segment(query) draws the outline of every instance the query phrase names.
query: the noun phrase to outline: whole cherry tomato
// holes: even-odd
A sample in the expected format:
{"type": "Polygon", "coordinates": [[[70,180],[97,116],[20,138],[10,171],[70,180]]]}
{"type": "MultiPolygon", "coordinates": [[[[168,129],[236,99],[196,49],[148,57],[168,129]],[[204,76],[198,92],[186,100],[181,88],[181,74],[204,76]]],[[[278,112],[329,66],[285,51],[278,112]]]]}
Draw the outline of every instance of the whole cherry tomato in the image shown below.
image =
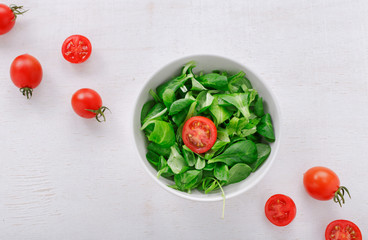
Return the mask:
{"type": "Polygon", "coordinates": [[[4,4],[0,4],[0,35],[2,35],[8,32],[12,29],[15,24],[17,16],[20,15],[21,15],[27,11],[28,10],[24,11],[22,6],[20,6],[12,5],[8,6],[4,4]]]}
{"type": "Polygon", "coordinates": [[[74,111],[80,116],[84,118],[96,118],[97,121],[102,122],[101,117],[103,118],[103,121],[107,121],[106,120],[104,113],[108,108],[104,106],[102,106],[102,100],[99,94],[95,91],[91,89],[87,88],[83,88],[74,93],[72,97],[71,103],[74,111]]]}
{"type": "Polygon", "coordinates": [[[318,166],[310,169],[304,174],[303,182],[305,188],[309,195],[316,199],[321,200],[329,200],[333,198],[335,202],[339,203],[341,207],[344,202],[345,204],[344,195],[346,191],[350,198],[350,194],[347,188],[343,186],[340,186],[340,181],[337,175],[331,169],[324,167],[318,166]]]}
{"type": "Polygon", "coordinates": [[[15,58],[12,63],[10,69],[10,73],[11,79],[16,87],[17,86],[19,88],[23,95],[30,99],[32,96],[33,89],[37,87],[41,82],[43,74],[42,67],[38,60],[34,57],[28,54],[24,54],[15,58]]]}

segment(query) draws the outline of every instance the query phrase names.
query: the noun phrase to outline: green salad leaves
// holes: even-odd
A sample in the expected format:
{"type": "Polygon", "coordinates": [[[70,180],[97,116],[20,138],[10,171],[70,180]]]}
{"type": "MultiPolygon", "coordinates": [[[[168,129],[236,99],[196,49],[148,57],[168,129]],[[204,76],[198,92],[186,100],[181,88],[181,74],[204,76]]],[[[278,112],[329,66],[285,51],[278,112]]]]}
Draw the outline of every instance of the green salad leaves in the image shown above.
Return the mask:
{"type": "Polygon", "coordinates": [[[263,164],[271,153],[271,148],[269,144],[275,141],[275,136],[270,114],[265,113],[262,98],[252,86],[245,73],[241,71],[232,75],[224,71],[214,71],[210,73],[193,74],[194,62],[190,62],[183,67],[181,74],[157,87],[156,91],[150,90],[153,100],[148,101],[142,108],[141,115],[141,129],[145,134],[149,142],[146,155],[147,159],[158,172],[156,177],[163,177],[172,180],[172,188],[190,193],[194,189],[207,193],[217,190],[222,190],[222,186],[228,185],[242,181],[263,164]],[[188,147],[184,145],[181,135],[184,123],[191,117],[200,115],[209,118],[215,123],[217,130],[217,140],[210,150],[203,154],[194,153],[188,147]]]}

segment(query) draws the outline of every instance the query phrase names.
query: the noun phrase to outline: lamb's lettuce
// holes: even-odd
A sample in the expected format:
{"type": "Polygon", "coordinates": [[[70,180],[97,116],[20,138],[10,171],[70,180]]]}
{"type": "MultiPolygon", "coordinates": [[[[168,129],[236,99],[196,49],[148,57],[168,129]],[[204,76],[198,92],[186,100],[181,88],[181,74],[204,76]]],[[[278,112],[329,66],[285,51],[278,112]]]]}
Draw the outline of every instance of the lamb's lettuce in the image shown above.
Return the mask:
{"type": "Polygon", "coordinates": [[[219,90],[226,91],[228,90],[228,80],[226,76],[221,75],[217,73],[208,73],[210,74],[206,74],[198,78],[198,81],[205,87],[219,90]]]}
{"type": "Polygon", "coordinates": [[[158,120],[151,120],[147,125],[147,126],[153,123],[154,127],[152,131],[148,136],[148,140],[157,144],[163,147],[169,147],[175,144],[175,133],[173,127],[170,123],[164,121],[158,120]]]}
{"type": "Polygon", "coordinates": [[[242,140],[244,141],[240,141],[233,144],[223,152],[223,153],[216,157],[207,161],[210,163],[218,162],[222,162],[229,166],[233,166],[237,163],[245,163],[250,164],[256,161],[258,154],[257,156],[257,151],[256,144],[250,140],[242,140]]]}

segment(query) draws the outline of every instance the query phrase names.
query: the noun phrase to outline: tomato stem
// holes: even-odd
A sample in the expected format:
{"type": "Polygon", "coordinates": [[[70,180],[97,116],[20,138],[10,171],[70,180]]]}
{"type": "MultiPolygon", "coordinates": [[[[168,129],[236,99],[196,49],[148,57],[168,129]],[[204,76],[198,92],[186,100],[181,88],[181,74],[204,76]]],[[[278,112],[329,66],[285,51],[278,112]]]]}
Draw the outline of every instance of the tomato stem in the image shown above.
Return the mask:
{"type": "Polygon", "coordinates": [[[111,113],[110,109],[104,106],[101,106],[99,109],[96,110],[88,109],[85,110],[95,113],[96,115],[95,117],[98,122],[102,122],[103,121],[99,118],[103,118],[104,123],[106,120],[106,118],[104,114],[106,110],[109,110],[111,113]]]}
{"type": "Polygon", "coordinates": [[[32,96],[33,89],[28,87],[23,87],[25,88],[21,88],[19,89],[22,94],[28,98],[26,99],[30,99],[32,96]]]}
{"type": "Polygon", "coordinates": [[[340,186],[337,191],[336,190],[333,200],[334,198],[334,202],[339,203],[339,204],[341,208],[343,203],[344,205],[345,201],[344,197],[345,191],[348,195],[350,199],[351,198],[350,194],[347,188],[343,186],[340,186]]]}
{"type": "Polygon", "coordinates": [[[14,4],[10,4],[12,5],[9,5],[9,7],[12,11],[14,15],[14,17],[13,21],[15,21],[18,15],[22,15],[28,11],[28,9],[26,10],[23,9],[23,6],[18,6],[14,4]]]}

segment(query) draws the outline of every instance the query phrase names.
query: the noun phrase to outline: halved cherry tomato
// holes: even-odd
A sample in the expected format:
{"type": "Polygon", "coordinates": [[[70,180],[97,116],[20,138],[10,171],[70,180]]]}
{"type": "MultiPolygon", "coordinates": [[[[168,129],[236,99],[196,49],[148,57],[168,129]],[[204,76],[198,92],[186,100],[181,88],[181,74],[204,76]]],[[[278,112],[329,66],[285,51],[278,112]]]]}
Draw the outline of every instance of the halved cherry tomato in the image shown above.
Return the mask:
{"type": "Polygon", "coordinates": [[[99,94],[95,91],[91,89],[85,88],[83,88],[74,93],[72,97],[71,103],[74,111],[80,116],[84,118],[93,118],[95,117],[97,121],[101,122],[103,120],[99,119],[102,117],[104,122],[106,119],[104,113],[108,108],[104,106],[102,106],[102,100],[99,94]]]}
{"type": "Polygon", "coordinates": [[[360,230],[357,225],[354,224],[354,223],[347,220],[336,220],[332,222],[326,227],[325,235],[325,239],[328,240],[362,240],[362,235],[360,230]]]}
{"type": "Polygon", "coordinates": [[[33,89],[37,87],[41,82],[43,74],[42,68],[40,62],[34,57],[28,54],[24,54],[15,58],[12,63],[10,69],[10,73],[11,79],[16,87],[17,86],[19,88],[23,95],[30,99],[32,95],[33,89]]]}
{"type": "Polygon", "coordinates": [[[18,15],[21,15],[27,11],[28,10],[24,11],[22,8],[24,7],[20,6],[12,5],[8,6],[4,4],[0,4],[0,35],[4,34],[10,31],[13,27],[15,25],[16,19],[18,15]]]}
{"type": "Polygon", "coordinates": [[[215,124],[209,119],[205,117],[201,116],[195,116],[186,121],[183,127],[182,136],[183,141],[186,146],[196,153],[202,153],[206,152],[211,149],[216,141],[217,137],[217,130],[215,124]]]}
{"type": "Polygon", "coordinates": [[[92,47],[90,41],[85,37],[81,35],[72,35],[65,40],[62,46],[62,53],[64,58],[68,61],[72,63],[81,63],[87,60],[90,56],[92,51],[92,47]]]}
{"type": "Polygon", "coordinates": [[[296,214],[296,206],[293,200],[289,197],[285,195],[281,194],[277,194],[272,196],[268,199],[268,200],[265,205],[265,214],[269,221],[275,225],[278,226],[285,226],[287,225],[295,218],[296,214]]]}
{"type": "Polygon", "coordinates": [[[310,169],[304,174],[303,182],[305,188],[309,195],[318,200],[329,200],[333,198],[335,202],[339,203],[341,207],[344,202],[345,204],[344,195],[346,191],[350,198],[350,194],[347,188],[343,186],[340,186],[340,181],[337,175],[331,169],[324,167],[317,166],[310,169]]]}

